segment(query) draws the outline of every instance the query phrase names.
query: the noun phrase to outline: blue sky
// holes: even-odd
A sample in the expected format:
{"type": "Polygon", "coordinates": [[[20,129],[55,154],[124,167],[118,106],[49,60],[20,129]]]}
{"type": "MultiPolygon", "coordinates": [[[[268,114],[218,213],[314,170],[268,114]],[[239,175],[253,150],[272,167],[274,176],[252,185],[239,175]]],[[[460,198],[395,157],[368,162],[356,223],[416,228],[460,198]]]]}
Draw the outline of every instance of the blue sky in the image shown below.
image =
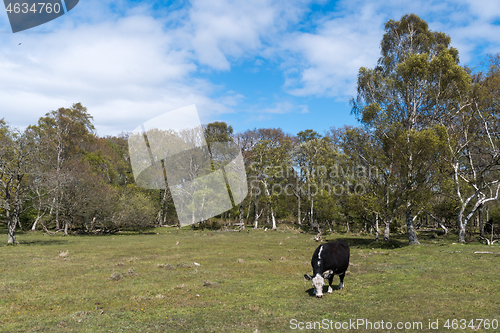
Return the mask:
{"type": "Polygon", "coordinates": [[[349,99],[356,94],[356,76],[360,66],[373,67],[379,56],[379,46],[385,22],[390,19],[398,20],[406,13],[415,13],[428,22],[431,29],[447,33],[460,53],[461,64],[476,66],[490,53],[500,52],[500,2],[483,0],[425,1],[376,0],[314,1],[299,0],[281,1],[261,0],[245,1],[211,0],[189,1],[130,1],[82,0],[73,10],[58,19],[26,31],[12,34],[5,11],[0,14],[0,115],[13,126],[21,128],[34,123],[47,112],[81,102],[93,116],[98,135],[113,135],[132,130],[149,119],[171,110],[196,103],[202,122],[226,121],[237,131],[266,127],[280,127],[291,135],[307,128],[322,133],[330,128],[357,124],[350,114],[349,99]]]}

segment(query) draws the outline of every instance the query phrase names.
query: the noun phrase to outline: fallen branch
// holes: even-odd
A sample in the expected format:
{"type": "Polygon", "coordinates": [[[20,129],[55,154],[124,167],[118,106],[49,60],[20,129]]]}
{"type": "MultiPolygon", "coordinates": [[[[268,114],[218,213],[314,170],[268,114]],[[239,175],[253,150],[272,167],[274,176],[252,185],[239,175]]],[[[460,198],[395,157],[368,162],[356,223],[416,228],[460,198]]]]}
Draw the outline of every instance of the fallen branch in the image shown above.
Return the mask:
{"type": "Polygon", "coordinates": [[[444,230],[445,234],[446,235],[447,235],[449,231],[448,230],[440,220],[435,215],[430,212],[426,210],[424,211],[435,220],[439,227],[440,227],[444,230]]]}
{"type": "Polygon", "coordinates": [[[499,252],[482,251],[481,251],[475,251],[474,254],[500,254],[499,252]]]}
{"type": "Polygon", "coordinates": [[[479,236],[479,238],[486,241],[487,243],[487,245],[493,245],[494,243],[500,241],[497,239],[493,239],[495,240],[491,239],[491,240],[485,237],[481,236],[479,236]]]}

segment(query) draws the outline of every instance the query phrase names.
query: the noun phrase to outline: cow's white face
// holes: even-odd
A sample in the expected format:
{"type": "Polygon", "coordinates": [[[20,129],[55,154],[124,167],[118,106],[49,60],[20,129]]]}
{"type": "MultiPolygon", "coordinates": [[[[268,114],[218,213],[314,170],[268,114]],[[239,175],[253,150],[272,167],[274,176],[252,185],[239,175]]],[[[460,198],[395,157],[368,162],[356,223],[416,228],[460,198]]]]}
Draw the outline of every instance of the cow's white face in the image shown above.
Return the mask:
{"type": "Polygon", "coordinates": [[[317,273],[315,277],[312,280],[313,288],[314,286],[315,290],[316,297],[322,297],[323,295],[324,278],[318,273],[317,273]]]}

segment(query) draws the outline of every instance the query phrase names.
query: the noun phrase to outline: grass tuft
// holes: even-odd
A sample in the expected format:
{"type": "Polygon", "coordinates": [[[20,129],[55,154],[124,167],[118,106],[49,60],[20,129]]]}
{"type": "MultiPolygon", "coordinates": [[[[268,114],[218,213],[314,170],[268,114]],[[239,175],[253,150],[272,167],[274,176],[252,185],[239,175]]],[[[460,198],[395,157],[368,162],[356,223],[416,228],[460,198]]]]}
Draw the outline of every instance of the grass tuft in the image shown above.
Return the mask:
{"type": "Polygon", "coordinates": [[[214,287],[220,285],[216,282],[213,282],[206,280],[204,281],[203,282],[203,286],[208,287],[214,287]]]}

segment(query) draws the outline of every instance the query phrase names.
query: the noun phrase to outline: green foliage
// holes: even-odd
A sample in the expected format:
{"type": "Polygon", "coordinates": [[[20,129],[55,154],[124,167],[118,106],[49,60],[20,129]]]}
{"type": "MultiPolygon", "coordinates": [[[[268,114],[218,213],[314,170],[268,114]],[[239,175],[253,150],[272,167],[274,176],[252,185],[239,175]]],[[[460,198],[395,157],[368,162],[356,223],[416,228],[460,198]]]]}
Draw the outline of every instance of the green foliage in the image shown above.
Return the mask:
{"type": "Polygon", "coordinates": [[[45,116],[40,118],[37,125],[31,127],[38,135],[40,139],[48,145],[49,153],[52,149],[53,152],[57,151],[59,155],[55,153],[50,154],[54,156],[60,156],[58,163],[61,158],[66,158],[81,153],[92,140],[93,138],[94,127],[92,123],[92,117],[80,103],[76,103],[70,108],[59,108],[58,110],[49,112],[45,116]]]}
{"type": "Polygon", "coordinates": [[[154,221],[154,216],[157,211],[157,207],[152,203],[150,198],[139,188],[129,184],[126,189],[122,190],[118,195],[118,200],[116,210],[113,215],[113,218],[107,223],[111,224],[111,228],[115,230],[138,230],[153,226],[154,221]]]}
{"type": "Polygon", "coordinates": [[[210,229],[213,230],[220,230],[222,227],[219,221],[215,220],[214,220],[212,221],[211,221],[210,225],[210,229]]]}
{"type": "Polygon", "coordinates": [[[496,230],[497,233],[500,233],[500,227],[499,229],[500,223],[500,203],[493,204],[489,212],[490,221],[486,221],[495,224],[497,229],[496,230]]]}
{"type": "Polygon", "coordinates": [[[12,129],[2,120],[0,120],[0,216],[5,218],[8,228],[8,242],[16,244],[16,229],[25,207],[25,203],[29,200],[29,192],[30,184],[35,180],[35,172],[39,157],[39,146],[36,141],[33,131],[29,128],[23,131],[12,129]]]}
{"type": "Polygon", "coordinates": [[[207,124],[204,128],[204,132],[205,138],[207,143],[218,142],[228,142],[232,140],[233,128],[229,126],[224,122],[214,122],[207,124]]]}
{"type": "Polygon", "coordinates": [[[376,120],[378,114],[382,111],[379,104],[377,103],[371,103],[364,107],[364,108],[362,112],[362,117],[361,121],[364,123],[371,123],[376,120]]]}
{"type": "Polygon", "coordinates": [[[306,142],[310,140],[320,139],[322,137],[318,133],[310,129],[308,129],[304,131],[300,131],[297,135],[298,137],[300,142],[302,143],[306,142]]]}
{"type": "Polygon", "coordinates": [[[399,21],[391,20],[386,23],[378,65],[373,69],[359,68],[357,98],[351,100],[352,111],[367,129],[368,136],[377,155],[368,153],[366,148],[358,150],[363,158],[381,171],[382,176],[374,186],[369,186],[372,192],[377,194],[381,202],[374,207],[363,207],[383,214],[387,221],[393,219],[399,207],[406,207],[409,241],[418,244],[412,226],[412,210],[417,211],[422,210],[439,188],[445,174],[450,168],[451,153],[449,148],[450,138],[447,131],[457,125],[448,119],[453,115],[460,114],[468,103],[467,99],[471,89],[471,78],[470,71],[458,65],[458,51],[450,46],[450,38],[445,33],[429,31],[427,23],[414,14],[406,14],[399,21]]]}

